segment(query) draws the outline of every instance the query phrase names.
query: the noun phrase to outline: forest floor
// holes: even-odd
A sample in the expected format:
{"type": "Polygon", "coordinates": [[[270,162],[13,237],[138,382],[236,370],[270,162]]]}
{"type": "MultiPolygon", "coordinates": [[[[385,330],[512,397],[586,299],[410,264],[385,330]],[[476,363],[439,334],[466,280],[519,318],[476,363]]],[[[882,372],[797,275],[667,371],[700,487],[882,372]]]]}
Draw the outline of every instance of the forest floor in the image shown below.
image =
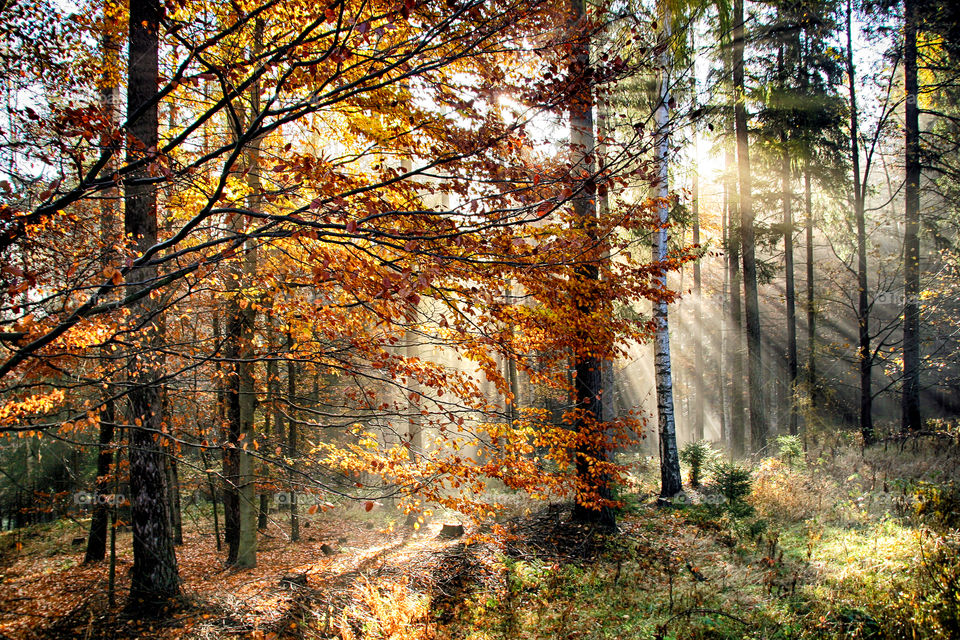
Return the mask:
{"type": "MultiPolygon", "coordinates": [[[[207,519],[188,511],[185,542],[177,551],[185,601],[161,621],[123,619],[119,607],[107,606],[107,564],[82,566],[82,547],[72,547],[72,538],[84,535],[86,522],[66,520],[21,531],[17,550],[8,531],[0,539],[0,638],[256,638],[363,639],[466,638],[472,640],[527,638],[960,638],[960,492],[956,488],[960,451],[926,444],[913,450],[875,450],[864,455],[852,448],[829,448],[800,465],[769,457],[753,469],[753,491],[739,509],[703,500],[707,493],[688,489],[686,501],[667,508],[654,506],[655,463],[639,459],[615,536],[604,536],[569,524],[568,506],[528,504],[514,497],[513,513],[497,543],[472,538],[478,529],[468,525],[465,539],[441,539],[442,516],[416,530],[402,526],[402,516],[382,509],[369,514],[357,509],[305,519],[301,543],[292,543],[284,536],[285,522],[274,521],[260,540],[256,570],[234,570],[224,567],[207,519]],[[326,556],[324,543],[337,551],[326,556]]],[[[118,535],[117,599],[121,605],[129,585],[130,533],[118,535]]]]}

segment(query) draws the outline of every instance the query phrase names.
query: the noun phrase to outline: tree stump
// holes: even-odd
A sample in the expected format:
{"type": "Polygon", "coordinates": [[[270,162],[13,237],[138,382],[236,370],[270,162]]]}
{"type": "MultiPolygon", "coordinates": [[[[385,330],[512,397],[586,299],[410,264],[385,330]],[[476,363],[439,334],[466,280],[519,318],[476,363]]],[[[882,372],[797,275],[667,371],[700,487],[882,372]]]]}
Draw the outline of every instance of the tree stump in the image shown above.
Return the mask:
{"type": "Polygon", "coordinates": [[[460,537],[464,535],[464,528],[462,524],[456,523],[458,524],[444,523],[438,535],[439,538],[444,538],[451,539],[460,537]]]}
{"type": "Polygon", "coordinates": [[[303,573],[287,574],[282,577],[279,582],[281,587],[296,588],[302,588],[307,586],[307,573],[303,573]]]}

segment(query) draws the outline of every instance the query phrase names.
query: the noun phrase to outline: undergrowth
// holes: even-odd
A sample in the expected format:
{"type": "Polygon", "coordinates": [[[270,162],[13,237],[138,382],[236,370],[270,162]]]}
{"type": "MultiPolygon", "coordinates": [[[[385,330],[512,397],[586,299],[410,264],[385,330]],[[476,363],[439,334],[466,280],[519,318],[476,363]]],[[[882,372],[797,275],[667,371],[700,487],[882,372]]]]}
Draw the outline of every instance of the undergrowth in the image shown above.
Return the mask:
{"type": "MultiPolygon", "coordinates": [[[[750,470],[723,462],[700,466],[696,474],[700,488],[690,487],[685,498],[667,508],[656,508],[642,488],[650,485],[650,465],[640,461],[632,494],[624,494],[619,535],[610,538],[601,556],[573,563],[542,558],[502,556],[497,563],[501,586],[472,594],[440,635],[478,640],[518,638],[781,639],[835,638],[856,639],[960,638],[960,489],[947,478],[930,474],[937,466],[951,463],[929,459],[954,454],[933,449],[909,452],[900,465],[875,451],[861,452],[844,448],[804,453],[799,441],[788,437],[777,441],[778,456],[762,460],[750,470]]],[[[710,457],[701,449],[685,458],[699,464],[710,457]]]]}

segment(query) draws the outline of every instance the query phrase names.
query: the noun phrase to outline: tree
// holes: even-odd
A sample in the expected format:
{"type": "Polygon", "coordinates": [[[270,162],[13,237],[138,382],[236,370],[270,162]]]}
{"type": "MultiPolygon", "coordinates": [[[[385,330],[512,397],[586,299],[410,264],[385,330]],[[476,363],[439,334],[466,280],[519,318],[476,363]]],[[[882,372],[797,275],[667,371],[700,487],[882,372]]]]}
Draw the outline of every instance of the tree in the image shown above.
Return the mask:
{"type": "Polygon", "coordinates": [[[734,0],[733,52],[733,66],[734,118],[735,125],[739,190],[738,195],[741,253],[743,269],[744,305],[747,338],[748,386],[752,451],[757,452],[766,446],[766,424],[763,416],[762,379],[762,352],[757,281],[757,274],[754,214],[751,197],[752,193],[748,125],[747,118],[744,61],[745,33],[744,0],[734,0]]]}
{"type": "Polygon", "coordinates": [[[904,291],[903,314],[903,344],[902,431],[919,431],[922,426],[919,400],[920,354],[919,298],[920,294],[920,253],[919,230],[920,200],[920,175],[921,171],[918,90],[917,40],[919,24],[918,2],[914,0],[903,0],[903,39],[904,88],[906,95],[904,111],[905,159],[903,262],[904,291]]]}
{"type": "MultiPolygon", "coordinates": [[[[657,278],[661,288],[666,289],[666,273],[669,265],[667,249],[669,217],[671,198],[669,192],[670,116],[669,111],[672,62],[670,52],[672,44],[671,24],[672,16],[667,2],[659,3],[663,42],[657,86],[658,90],[655,120],[656,132],[654,191],[657,199],[656,216],[658,227],[654,232],[653,261],[663,267],[657,278]]],[[[675,426],[668,315],[668,299],[662,298],[653,302],[653,319],[655,326],[654,349],[654,363],[656,383],[661,482],[660,499],[671,498],[682,490],[675,426]]]]}
{"type": "MultiPolygon", "coordinates": [[[[226,377],[226,391],[228,434],[228,446],[224,450],[224,465],[226,506],[225,531],[228,547],[228,563],[244,568],[256,567],[257,520],[255,510],[255,475],[253,469],[254,460],[249,450],[255,440],[254,422],[256,409],[253,352],[254,331],[257,313],[257,303],[247,292],[254,281],[257,264],[257,248],[251,241],[242,243],[243,250],[239,258],[231,260],[226,282],[227,306],[226,317],[225,356],[231,367],[226,377]]],[[[247,211],[262,212],[262,190],[260,156],[261,138],[254,138],[246,145],[240,168],[249,188],[246,205],[247,211]]],[[[250,85],[249,94],[235,109],[233,136],[239,137],[249,126],[244,120],[254,118],[261,112],[260,81],[255,81],[250,85]]],[[[253,22],[250,52],[252,61],[262,56],[264,23],[261,18],[253,22]]],[[[243,216],[237,212],[229,215],[228,229],[239,245],[245,233],[243,216]]]]}
{"type": "Polygon", "coordinates": [[[860,375],[860,430],[865,446],[869,446],[874,441],[874,431],[872,413],[872,395],[871,384],[873,363],[870,350],[869,314],[865,206],[865,191],[866,185],[861,183],[858,121],[856,81],[852,42],[852,1],[847,0],[847,49],[846,53],[849,88],[850,128],[850,153],[853,171],[854,213],[856,224],[857,250],[857,275],[858,297],[857,315],[858,323],[858,356],[860,375]]]}
{"type": "MultiPolygon", "coordinates": [[[[597,347],[597,338],[582,332],[574,349],[574,388],[577,419],[575,426],[578,436],[576,456],[577,477],[584,487],[595,487],[596,498],[578,491],[573,517],[575,521],[595,523],[605,528],[615,529],[615,514],[603,501],[611,499],[610,476],[602,472],[602,465],[606,460],[606,444],[602,442],[604,432],[602,363],[605,355],[597,347]]],[[[592,243],[598,240],[597,228],[596,185],[587,186],[596,172],[593,157],[595,153],[593,78],[590,57],[589,25],[585,0],[571,0],[571,18],[574,30],[569,70],[571,81],[569,117],[570,123],[570,142],[575,161],[575,174],[586,177],[573,197],[574,222],[592,243]]],[[[598,311],[593,284],[600,279],[600,266],[592,260],[576,268],[575,277],[585,289],[578,303],[578,311],[586,317],[594,316],[598,311]]]]}
{"type": "MultiPolygon", "coordinates": [[[[86,563],[100,561],[105,558],[107,545],[108,505],[100,497],[110,493],[109,475],[115,458],[111,445],[114,438],[116,415],[115,401],[111,396],[115,391],[108,388],[100,416],[96,472],[96,490],[97,498],[93,510],[84,561],[86,563]]],[[[102,70],[100,101],[108,127],[101,134],[101,143],[105,149],[116,147],[117,139],[115,134],[119,124],[119,71],[122,25],[118,15],[119,8],[113,1],[104,1],[101,30],[102,70]]],[[[117,202],[119,198],[118,190],[114,189],[104,197],[101,207],[100,241],[103,247],[101,265],[102,270],[116,269],[116,247],[118,243],[119,209],[117,202]]],[[[116,162],[111,162],[110,169],[116,169],[116,162]]]]}
{"type": "Polygon", "coordinates": [[[158,145],[158,113],[155,93],[159,80],[159,31],[163,13],[159,0],[131,0],[129,10],[129,38],[127,99],[128,165],[134,167],[125,185],[124,230],[137,252],[136,268],[127,273],[125,280],[134,290],[131,310],[136,314],[142,335],[140,345],[143,350],[130,377],[133,387],[129,394],[133,425],[129,426],[130,458],[130,482],[134,561],[128,605],[131,610],[143,613],[157,613],[157,608],[179,594],[179,579],[172,537],[169,529],[167,477],[159,438],[166,428],[162,408],[161,365],[157,360],[162,337],[160,333],[159,306],[149,293],[158,270],[153,259],[157,251],[157,194],[150,178],[152,164],[156,161],[158,145]]]}

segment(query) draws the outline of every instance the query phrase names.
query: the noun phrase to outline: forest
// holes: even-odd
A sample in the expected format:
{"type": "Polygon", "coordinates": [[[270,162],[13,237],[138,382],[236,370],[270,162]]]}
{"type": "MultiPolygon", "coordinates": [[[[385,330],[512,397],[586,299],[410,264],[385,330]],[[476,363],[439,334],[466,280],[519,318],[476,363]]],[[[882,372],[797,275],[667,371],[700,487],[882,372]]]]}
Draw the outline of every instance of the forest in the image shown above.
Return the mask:
{"type": "Polygon", "coordinates": [[[960,639],[960,5],[921,0],[0,0],[0,573],[0,639],[619,639],[960,639]]]}

